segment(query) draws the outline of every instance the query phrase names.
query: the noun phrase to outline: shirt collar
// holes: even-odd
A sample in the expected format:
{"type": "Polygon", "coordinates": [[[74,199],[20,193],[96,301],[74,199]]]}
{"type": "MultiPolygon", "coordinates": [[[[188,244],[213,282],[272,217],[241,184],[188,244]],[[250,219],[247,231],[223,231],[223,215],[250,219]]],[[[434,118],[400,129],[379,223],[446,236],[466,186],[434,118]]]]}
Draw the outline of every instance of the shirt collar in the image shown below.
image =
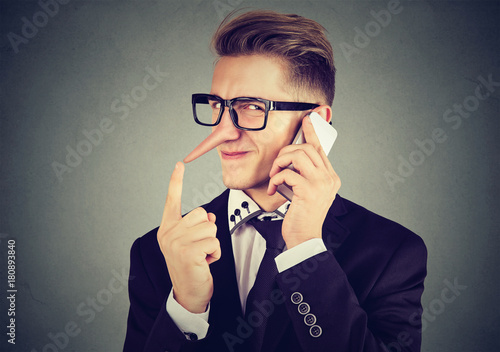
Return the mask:
{"type": "Polygon", "coordinates": [[[257,217],[261,219],[268,217],[272,217],[272,220],[281,220],[284,218],[291,201],[287,201],[273,212],[264,212],[253,199],[248,196],[244,191],[231,189],[229,193],[228,206],[228,222],[231,235],[242,225],[252,218],[257,217]]]}

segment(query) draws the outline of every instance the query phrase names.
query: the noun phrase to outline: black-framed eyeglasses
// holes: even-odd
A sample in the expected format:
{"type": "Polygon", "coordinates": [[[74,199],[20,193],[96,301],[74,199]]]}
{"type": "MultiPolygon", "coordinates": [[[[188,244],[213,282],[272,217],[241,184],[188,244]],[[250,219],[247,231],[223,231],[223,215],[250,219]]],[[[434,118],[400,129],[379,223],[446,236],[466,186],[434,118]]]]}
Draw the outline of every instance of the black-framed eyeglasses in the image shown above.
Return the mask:
{"type": "Polygon", "coordinates": [[[225,100],[218,96],[209,94],[193,94],[192,99],[193,115],[196,123],[205,126],[217,126],[220,122],[226,106],[229,108],[229,112],[233,123],[236,128],[247,131],[256,131],[265,129],[268,117],[268,112],[273,110],[284,111],[305,111],[319,106],[318,104],[295,102],[278,102],[259,98],[245,97],[239,97],[229,100],[225,100]]]}

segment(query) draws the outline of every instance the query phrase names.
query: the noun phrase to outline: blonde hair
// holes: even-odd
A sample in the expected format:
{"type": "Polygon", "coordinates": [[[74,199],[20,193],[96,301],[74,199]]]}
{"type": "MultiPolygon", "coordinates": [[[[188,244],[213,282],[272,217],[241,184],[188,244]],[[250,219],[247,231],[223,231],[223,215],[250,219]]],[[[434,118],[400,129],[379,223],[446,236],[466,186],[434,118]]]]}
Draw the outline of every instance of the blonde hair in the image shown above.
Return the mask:
{"type": "Polygon", "coordinates": [[[335,92],[335,70],[332,47],[326,37],[324,27],[312,20],[293,14],[281,14],[276,12],[263,10],[257,10],[244,13],[232,19],[233,12],[222,22],[212,38],[212,47],[218,57],[260,54],[278,58],[284,62],[288,70],[287,79],[292,88],[298,91],[305,90],[309,93],[321,96],[320,103],[331,105],[333,101],[335,92]]]}

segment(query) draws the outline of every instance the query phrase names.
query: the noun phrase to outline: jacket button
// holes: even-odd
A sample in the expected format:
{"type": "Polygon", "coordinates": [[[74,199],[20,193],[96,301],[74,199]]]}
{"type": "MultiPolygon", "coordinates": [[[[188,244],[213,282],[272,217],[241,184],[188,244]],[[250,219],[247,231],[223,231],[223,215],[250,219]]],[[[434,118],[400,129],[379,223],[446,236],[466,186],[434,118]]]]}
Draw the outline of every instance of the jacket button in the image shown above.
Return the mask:
{"type": "Polygon", "coordinates": [[[315,324],[317,320],[316,316],[313,314],[308,314],[304,317],[304,321],[307,326],[311,326],[315,324]]]}
{"type": "Polygon", "coordinates": [[[316,338],[320,336],[321,336],[322,332],[322,328],[321,327],[317,325],[312,325],[310,329],[310,334],[311,336],[316,338]]]}
{"type": "Polygon", "coordinates": [[[291,295],[291,299],[292,303],[297,304],[301,303],[303,301],[303,297],[301,293],[297,292],[295,292],[291,295]]]}
{"type": "Polygon", "coordinates": [[[310,312],[310,308],[309,304],[305,303],[302,303],[298,306],[298,310],[300,314],[304,315],[310,312]]]}

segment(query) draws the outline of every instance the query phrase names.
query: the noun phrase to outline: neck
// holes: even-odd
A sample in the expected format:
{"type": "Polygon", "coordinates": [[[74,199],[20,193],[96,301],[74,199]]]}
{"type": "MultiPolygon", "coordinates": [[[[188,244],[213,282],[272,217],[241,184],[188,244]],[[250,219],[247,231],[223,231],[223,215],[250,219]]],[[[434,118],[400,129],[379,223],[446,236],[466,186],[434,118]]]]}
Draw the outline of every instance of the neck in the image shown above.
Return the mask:
{"type": "Polygon", "coordinates": [[[268,185],[266,181],[266,183],[262,185],[257,187],[244,190],[245,193],[250,197],[258,204],[260,208],[266,212],[272,212],[278,208],[287,201],[284,197],[277,192],[273,195],[268,195],[267,192],[268,185]]]}

